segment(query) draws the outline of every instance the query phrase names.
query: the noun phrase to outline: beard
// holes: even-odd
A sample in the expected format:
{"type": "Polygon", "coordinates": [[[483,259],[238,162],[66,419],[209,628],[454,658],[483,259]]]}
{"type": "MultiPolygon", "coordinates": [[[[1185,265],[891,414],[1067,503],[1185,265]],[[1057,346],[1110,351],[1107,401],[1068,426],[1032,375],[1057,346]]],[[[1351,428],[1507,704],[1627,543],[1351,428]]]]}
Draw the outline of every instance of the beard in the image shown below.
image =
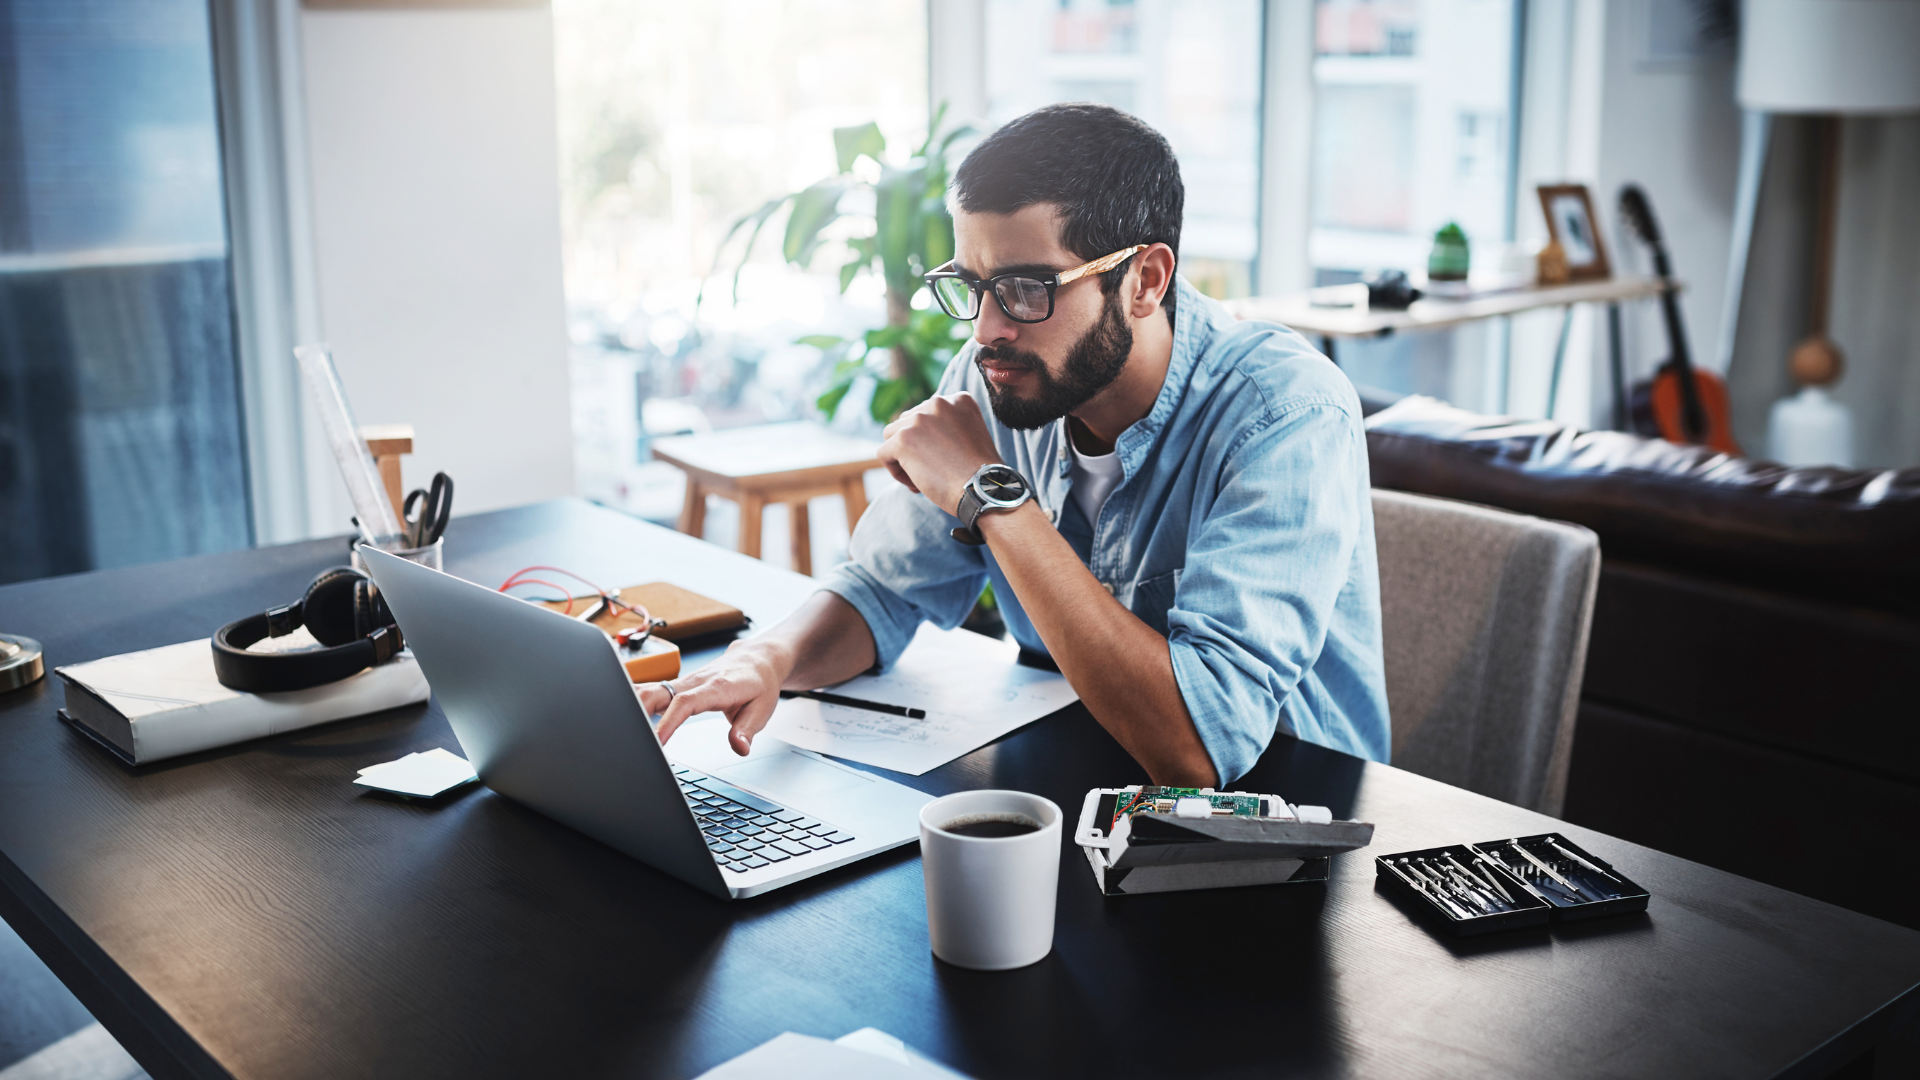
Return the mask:
{"type": "Polygon", "coordinates": [[[1043,427],[1081,407],[1115,381],[1123,369],[1134,341],[1130,328],[1120,310],[1118,289],[1114,291],[1103,308],[1102,316],[1069,350],[1062,375],[1056,380],[1038,354],[1009,347],[983,347],[976,352],[976,365],[985,360],[1024,367],[1033,374],[1036,390],[1032,397],[1023,397],[1010,388],[1003,389],[982,373],[995,417],[1010,429],[1027,430],[1043,427]]]}

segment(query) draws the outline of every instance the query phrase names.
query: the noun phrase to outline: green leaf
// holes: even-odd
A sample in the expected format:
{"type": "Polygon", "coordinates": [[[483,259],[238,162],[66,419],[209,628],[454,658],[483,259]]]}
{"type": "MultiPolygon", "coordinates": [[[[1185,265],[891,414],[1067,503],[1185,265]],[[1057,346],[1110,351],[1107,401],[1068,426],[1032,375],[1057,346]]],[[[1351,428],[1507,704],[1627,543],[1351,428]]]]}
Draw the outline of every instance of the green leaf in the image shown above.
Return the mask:
{"type": "Polygon", "coordinates": [[[843,344],[845,339],[839,336],[819,334],[815,335],[808,335],[797,338],[795,343],[799,344],[808,345],[825,350],[843,344]]]}
{"type": "Polygon", "coordinates": [[[876,123],[870,122],[861,126],[834,128],[833,134],[839,171],[843,173],[850,171],[858,157],[864,155],[869,157],[877,163],[881,163],[885,148],[885,139],[876,123]]]}
{"type": "Polygon", "coordinates": [[[903,326],[887,326],[868,331],[865,335],[865,341],[869,348],[889,348],[902,342],[906,337],[909,331],[909,327],[903,326]]]}
{"type": "Polygon", "coordinates": [[[839,380],[833,384],[817,398],[815,404],[830,421],[835,415],[840,404],[852,388],[853,379],[849,377],[839,380]]]}
{"type": "Polygon", "coordinates": [[[893,379],[883,379],[878,381],[871,404],[871,414],[878,422],[889,423],[908,408],[917,403],[909,400],[909,389],[903,380],[893,379]]]}
{"type": "Polygon", "coordinates": [[[783,245],[783,257],[790,263],[804,266],[820,243],[819,234],[823,228],[841,216],[838,207],[841,199],[851,184],[846,178],[836,176],[819,181],[791,197],[793,205],[787,224],[783,245]]]}
{"type": "Polygon", "coordinates": [[[876,190],[876,240],[887,288],[903,297],[912,296],[918,284],[912,261],[923,245],[923,233],[917,226],[921,200],[920,190],[924,182],[924,163],[910,168],[890,167],[884,170],[876,190]]]}
{"type": "Polygon", "coordinates": [[[923,225],[924,237],[922,243],[923,265],[928,270],[938,267],[954,258],[953,222],[942,199],[929,197],[922,200],[920,211],[923,225]]]}
{"type": "Polygon", "coordinates": [[[858,272],[868,263],[869,259],[865,257],[858,257],[844,264],[841,268],[839,274],[839,289],[842,294],[846,292],[858,272]]]}

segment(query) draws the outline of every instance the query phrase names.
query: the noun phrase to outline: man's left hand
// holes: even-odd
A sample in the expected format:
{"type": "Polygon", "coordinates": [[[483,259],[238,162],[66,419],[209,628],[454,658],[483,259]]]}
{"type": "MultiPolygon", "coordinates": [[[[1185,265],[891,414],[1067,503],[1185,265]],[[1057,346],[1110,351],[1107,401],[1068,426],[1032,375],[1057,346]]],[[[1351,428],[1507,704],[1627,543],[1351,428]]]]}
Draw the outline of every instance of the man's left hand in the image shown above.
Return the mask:
{"type": "Polygon", "coordinates": [[[982,465],[1001,463],[977,401],[969,392],[934,397],[905,412],[883,430],[885,439],[877,456],[898,482],[923,495],[948,514],[955,514],[965,484],[982,465]]]}

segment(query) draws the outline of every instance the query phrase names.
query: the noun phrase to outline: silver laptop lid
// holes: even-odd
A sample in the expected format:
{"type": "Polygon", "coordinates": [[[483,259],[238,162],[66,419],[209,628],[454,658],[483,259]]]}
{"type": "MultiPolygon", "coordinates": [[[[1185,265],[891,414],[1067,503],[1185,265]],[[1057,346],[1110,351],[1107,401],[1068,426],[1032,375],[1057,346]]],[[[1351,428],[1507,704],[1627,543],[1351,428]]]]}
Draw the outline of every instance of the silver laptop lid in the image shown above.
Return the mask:
{"type": "Polygon", "coordinates": [[[371,548],[362,549],[369,571],[385,598],[469,761],[490,788],[722,899],[730,895],[610,639],[594,626],[371,548]]]}

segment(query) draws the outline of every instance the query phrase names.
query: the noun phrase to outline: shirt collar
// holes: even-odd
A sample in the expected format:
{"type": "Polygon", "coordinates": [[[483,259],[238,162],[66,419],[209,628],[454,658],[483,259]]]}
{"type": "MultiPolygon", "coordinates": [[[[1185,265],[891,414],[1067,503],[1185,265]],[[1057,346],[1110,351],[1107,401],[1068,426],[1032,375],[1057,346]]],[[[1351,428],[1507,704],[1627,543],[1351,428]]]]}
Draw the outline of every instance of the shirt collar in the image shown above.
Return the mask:
{"type": "Polygon", "coordinates": [[[1172,352],[1163,384],[1148,414],[1125,430],[1116,441],[1115,450],[1120,456],[1126,478],[1130,478],[1149,452],[1177,408],[1184,393],[1197,358],[1211,338],[1210,300],[1180,276],[1175,277],[1177,296],[1172,352]]]}

